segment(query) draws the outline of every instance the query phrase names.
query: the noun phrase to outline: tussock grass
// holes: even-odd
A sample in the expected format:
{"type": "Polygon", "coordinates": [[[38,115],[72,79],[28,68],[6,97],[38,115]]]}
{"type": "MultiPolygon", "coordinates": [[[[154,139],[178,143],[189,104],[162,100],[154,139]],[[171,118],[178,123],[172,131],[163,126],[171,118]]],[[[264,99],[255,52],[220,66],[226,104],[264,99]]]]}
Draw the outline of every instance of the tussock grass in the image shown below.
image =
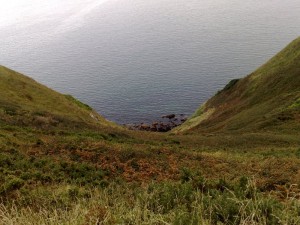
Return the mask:
{"type": "Polygon", "coordinates": [[[128,185],[112,183],[106,188],[85,189],[81,187],[60,185],[59,190],[54,190],[52,195],[47,195],[47,188],[24,199],[18,201],[0,204],[0,224],[11,225],[16,224],[20,225],[61,224],[79,225],[88,224],[134,224],[138,225],[159,224],[180,224],[184,225],[193,224],[255,224],[259,225],[268,224],[300,224],[300,205],[298,200],[290,195],[285,196],[285,204],[280,202],[271,196],[264,195],[257,190],[253,180],[242,177],[239,184],[231,185],[223,180],[213,184],[198,177],[188,178],[182,176],[182,183],[151,183],[142,187],[133,184],[128,185]],[[59,202],[60,207],[52,202],[59,202]],[[30,202],[35,203],[34,205],[28,204],[30,202]],[[36,201],[37,197],[41,199],[36,201]]]}

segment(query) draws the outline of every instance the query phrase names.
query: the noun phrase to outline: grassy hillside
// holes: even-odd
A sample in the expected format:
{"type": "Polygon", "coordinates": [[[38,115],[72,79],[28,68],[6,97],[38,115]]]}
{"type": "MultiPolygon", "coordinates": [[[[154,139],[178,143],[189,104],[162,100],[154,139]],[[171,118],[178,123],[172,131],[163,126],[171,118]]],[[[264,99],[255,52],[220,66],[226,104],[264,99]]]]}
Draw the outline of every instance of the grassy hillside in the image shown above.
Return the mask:
{"type": "Polygon", "coordinates": [[[250,132],[268,130],[266,131],[300,133],[300,38],[295,40],[279,53],[251,74],[244,78],[237,80],[233,80],[222,90],[204,104],[192,117],[187,123],[178,128],[177,132],[189,131],[194,132],[250,132]]]}
{"type": "Polygon", "coordinates": [[[0,119],[8,123],[24,125],[35,125],[38,127],[52,127],[59,126],[64,127],[69,126],[73,127],[86,126],[103,126],[112,125],[88,106],[75,99],[69,95],[62,95],[48,88],[21,74],[4,67],[0,66],[0,119]]]}
{"type": "Polygon", "coordinates": [[[298,74],[296,69],[287,70],[288,65],[294,65],[298,55],[288,50],[280,54],[272,60],[249,77],[239,81],[234,81],[212,99],[197,112],[194,118],[182,127],[191,124],[195,132],[181,134],[168,133],[164,134],[127,130],[108,122],[89,107],[70,96],[59,94],[25,76],[4,67],[0,67],[0,225],[65,224],[75,225],[100,224],[244,224],[300,224],[300,218],[300,148],[297,119],[299,104],[298,80],[287,74],[288,80],[284,76],[276,82],[286,81],[277,84],[274,80],[267,79],[270,70],[274,70],[274,77],[280,69],[291,74],[298,74]],[[261,108],[266,118],[254,116],[249,124],[249,112],[257,109],[257,104],[266,106],[261,108]],[[198,126],[199,119],[205,122],[211,131],[222,130],[222,132],[202,133],[202,123],[198,126]],[[231,107],[238,100],[242,103],[243,109],[231,107]],[[218,115],[212,106],[223,107],[225,113],[218,108],[218,115]],[[283,66],[276,67],[278,59],[285,62],[283,66]],[[267,97],[259,99],[253,98],[263,93],[267,97]],[[285,99],[284,104],[274,99],[285,99]],[[264,132],[264,127],[275,132],[264,132]],[[226,118],[228,114],[236,116],[226,118]],[[277,85],[276,90],[270,89],[277,85]]]}

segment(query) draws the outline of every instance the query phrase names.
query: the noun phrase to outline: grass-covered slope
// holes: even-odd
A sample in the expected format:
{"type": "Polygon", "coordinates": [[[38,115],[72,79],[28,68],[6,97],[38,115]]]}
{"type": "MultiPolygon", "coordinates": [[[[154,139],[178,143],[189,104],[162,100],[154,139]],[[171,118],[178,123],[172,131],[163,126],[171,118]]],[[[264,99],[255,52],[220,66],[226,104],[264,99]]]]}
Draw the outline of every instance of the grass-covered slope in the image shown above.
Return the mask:
{"type": "Polygon", "coordinates": [[[188,131],[203,132],[208,132],[259,131],[266,130],[280,132],[300,132],[300,37],[291,43],[279,53],[251,74],[244,78],[239,80],[232,80],[225,88],[210,99],[183,125],[176,130],[176,132],[188,131]]]}
{"type": "Polygon", "coordinates": [[[52,127],[83,127],[107,125],[110,124],[88,106],[68,95],[63,95],[52,90],[36,82],[32,79],[0,65],[0,123],[12,124],[25,126],[27,125],[47,128],[52,127]]]}

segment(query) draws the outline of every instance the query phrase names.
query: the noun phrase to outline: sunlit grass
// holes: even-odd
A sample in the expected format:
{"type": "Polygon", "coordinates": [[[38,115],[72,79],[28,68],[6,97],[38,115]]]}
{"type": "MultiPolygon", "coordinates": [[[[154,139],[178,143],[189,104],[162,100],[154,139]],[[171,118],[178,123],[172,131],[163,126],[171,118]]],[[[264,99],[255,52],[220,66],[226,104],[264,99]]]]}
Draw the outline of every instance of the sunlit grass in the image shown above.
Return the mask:
{"type": "Polygon", "coordinates": [[[272,196],[264,195],[257,190],[254,180],[243,178],[234,186],[221,180],[213,184],[199,177],[182,177],[182,183],[172,183],[168,182],[158,183],[151,183],[142,187],[132,184],[122,184],[112,183],[106,188],[87,188],[60,184],[59,186],[41,188],[37,190],[28,191],[27,196],[21,196],[13,202],[0,204],[0,224],[31,224],[70,224],[74,225],[79,224],[173,224],[257,224],[298,224],[300,220],[300,204],[296,199],[297,193],[293,194],[291,188],[286,190],[284,197],[285,203],[282,203],[272,196]]]}

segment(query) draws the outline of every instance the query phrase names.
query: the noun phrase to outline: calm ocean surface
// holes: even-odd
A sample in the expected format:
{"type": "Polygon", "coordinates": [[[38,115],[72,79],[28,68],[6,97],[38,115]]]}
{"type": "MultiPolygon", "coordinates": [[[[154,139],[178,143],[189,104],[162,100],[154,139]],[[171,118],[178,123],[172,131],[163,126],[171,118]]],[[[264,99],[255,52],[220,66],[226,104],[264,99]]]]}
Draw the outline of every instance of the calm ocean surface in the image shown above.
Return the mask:
{"type": "Polygon", "coordinates": [[[71,94],[91,106],[108,119],[120,123],[133,123],[154,121],[164,114],[190,114],[231,79],[242,77],[253,71],[300,34],[300,0],[294,0],[125,0],[88,0],[84,1],[74,0],[50,0],[46,1],[34,0],[18,0],[0,1],[0,64],[19,71],[60,92],[71,94]]]}

